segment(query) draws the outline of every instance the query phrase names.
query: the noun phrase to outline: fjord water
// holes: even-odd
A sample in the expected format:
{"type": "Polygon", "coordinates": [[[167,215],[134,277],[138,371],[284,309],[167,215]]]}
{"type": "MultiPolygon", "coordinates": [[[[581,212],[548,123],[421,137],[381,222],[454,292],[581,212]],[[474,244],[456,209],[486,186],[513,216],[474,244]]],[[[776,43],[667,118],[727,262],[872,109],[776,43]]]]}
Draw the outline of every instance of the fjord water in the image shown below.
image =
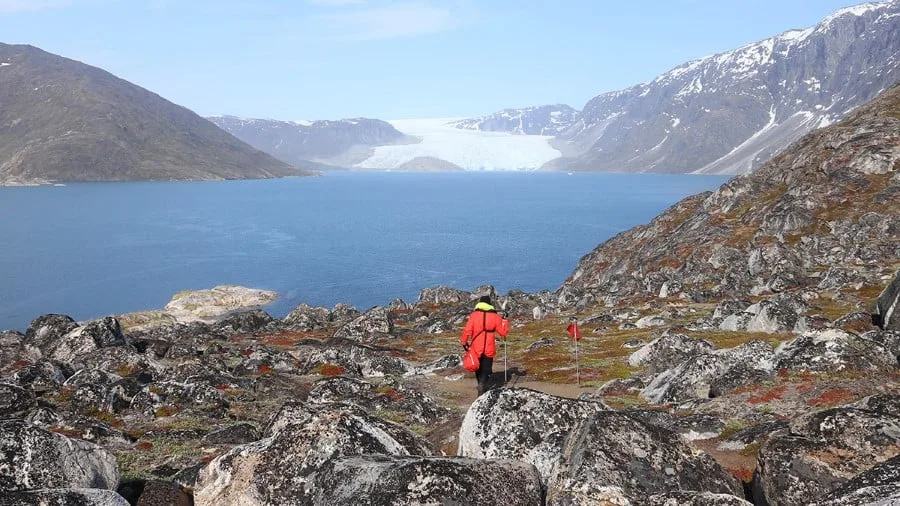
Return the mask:
{"type": "Polygon", "coordinates": [[[344,301],[363,309],[399,298],[413,302],[422,288],[444,284],[469,291],[480,284],[493,284],[499,291],[556,289],[574,269],[578,259],[604,240],[635,225],[645,223],[683,197],[718,187],[725,177],[646,174],[475,173],[406,174],[398,173],[330,173],[314,178],[213,182],[159,182],[72,184],[65,186],[0,188],[0,329],[24,329],[34,317],[55,311],[83,319],[161,307],[178,291],[231,284],[275,290],[281,297],[266,310],[281,317],[300,302],[328,306],[344,301]]]}

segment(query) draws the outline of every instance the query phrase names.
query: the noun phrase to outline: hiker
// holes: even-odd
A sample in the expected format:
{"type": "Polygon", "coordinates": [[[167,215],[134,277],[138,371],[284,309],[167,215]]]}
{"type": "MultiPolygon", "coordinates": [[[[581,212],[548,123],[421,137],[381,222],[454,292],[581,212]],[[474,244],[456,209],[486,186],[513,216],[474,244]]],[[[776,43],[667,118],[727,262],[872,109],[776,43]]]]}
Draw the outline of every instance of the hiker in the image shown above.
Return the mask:
{"type": "Polygon", "coordinates": [[[483,394],[487,389],[489,378],[492,372],[493,359],[496,355],[495,334],[498,334],[505,339],[509,329],[509,321],[499,315],[492,305],[490,296],[486,295],[481,297],[469,317],[460,338],[461,344],[466,351],[472,348],[474,352],[480,356],[479,370],[475,373],[478,395],[483,394]]]}

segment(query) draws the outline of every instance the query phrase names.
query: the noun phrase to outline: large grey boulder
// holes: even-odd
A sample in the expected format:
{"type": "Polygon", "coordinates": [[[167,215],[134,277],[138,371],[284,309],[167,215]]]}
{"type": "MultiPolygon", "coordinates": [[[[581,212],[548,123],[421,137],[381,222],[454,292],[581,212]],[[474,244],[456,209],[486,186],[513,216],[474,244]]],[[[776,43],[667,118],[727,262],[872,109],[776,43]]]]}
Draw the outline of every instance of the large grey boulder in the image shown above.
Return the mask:
{"type": "Polygon", "coordinates": [[[875,313],[877,322],[882,329],[900,331],[900,272],[899,270],[892,282],[882,291],[877,300],[875,306],[875,313]]]}
{"type": "Polygon", "coordinates": [[[644,423],[623,413],[609,411],[595,413],[580,422],[566,439],[560,464],[546,482],[547,505],[601,504],[620,494],[635,504],[643,504],[651,495],[686,490],[735,495],[742,495],[742,488],[738,481],[726,471],[709,455],[695,451],[670,431],[644,423]]]}
{"type": "Polygon", "coordinates": [[[900,504],[900,454],[856,476],[839,488],[829,493],[819,502],[817,506],[866,506],[870,505],[885,506],[900,504]]]}
{"type": "Polygon", "coordinates": [[[215,323],[213,327],[216,331],[229,336],[237,334],[252,334],[264,332],[274,332],[278,330],[280,325],[280,321],[276,320],[266,312],[260,309],[255,309],[247,311],[240,311],[230,315],[220,321],[215,323]]]}
{"type": "Polygon", "coordinates": [[[413,505],[423,504],[473,506],[487,503],[508,506],[531,506],[541,504],[542,496],[540,476],[534,466],[522,462],[506,460],[489,460],[437,457],[403,457],[379,455],[364,455],[337,459],[316,478],[315,494],[310,504],[327,504],[337,506],[356,506],[360,504],[413,505]]]}
{"type": "Polygon", "coordinates": [[[0,506],[129,506],[128,501],[117,493],[111,490],[84,488],[54,488],[24,491],[4,491],[0,496],[0,506]]]}
{"type": "Polygon", "coordinates": [[[313,307],[303,303],[294,308],[283,320],[283,325],[286,330],[298,332],[303,332],[323,329],[327,327],[331,318],[331,311],[323,307],[313,307]]]}
{"type": "Polygon", "coordinates": [[[365,343],[374,341],[380,338],[390,335],[393,331],[393,316],[386,307],[376,306],[346,323],[334,334],[334,338],[343,338],[365,343]]]}
{"type": "Polygon", "coordinates": [[[71,375],[68,369],[50,361],[43,360],[36,363],[22,367],[15,372],[10,378],[11,382],[28,389],[37,394],[55,391],[67,380],[67,373],[71,375]]]}
{"type": "Polygon", "coordinates": [[[325,472],[330,462],[337,457],[370,454],[406,456],[413,455],[426,456],[431,453],[427,442],[407,429],[370,416],[358,407],[339,404],[305,405],[298,403],[288,403],[276,414],[265,432],[265,438],[253,443],[238,446],[213,460],[199,474],[193,493],[197,506],[227,504],[258,505],[275,504],[288,506],[320,504],[313,501],[321,492],[317,486],[318,474],[325,472]]]}
{"type": "Polygon", "coordinates": [[[812,413],[792,420],[788,430],[775,433],[760,449],[756,474],[754,478],[754,492],[757,504],[764,501],[771,506],[798,506],[815,502],[848,483],[852,477],[894,457],[900,453],[900,419],[891,412],[895,403],[887,395],[867,400],[868,409],[856,407],[840,407],[812,413]],[[887,410],[879,410],[878,406],[888,406],[887,410]]]}
{"type": "Polygon", "coordinates": [[[667,333],[644,346],[633,353],[629,357],[629,366],[643,366],[648,367],[648,372],[655,373],[667,370],[680,364],[689,358],[704,353],[712,352],[714,345],[706,340],[695,339],[683,334],[673,333],[667,333]]]}
{"type": "Polygon", "coordinates": [[[459,433],[458,456],[482,459],[513,459],[533,463],[544,478],[550,477],[563,459],[562,450],[566,437],[580,421],[597,412],[609,409],[600,402],[566,399],[523,388],[491,389],[472,403],[463,420],[459,433]]]}
{"type": "Polygon", "coordinates": [[[75,362],[79,357],[102,348],[116,346],[126,346],[126,340],[121,331],[120,325],[117,319],[109,317],[99,320],[93,321],[73,329],[64,335],[45,345],[44,349],[46,354],[52,359],[68,363],[75,362]]]}
{"type": "Polygon", "coordinates": [[[866,370],[889,369],[896,367],[898,358],[882,343],[838,329],[827,329],[818,331],[807,331],[794,339],[783,343],[776,349],[775,355],[776,369],[800,370],[822,372],[835,372],[845,370],[866,370]]]}
{"type": "Polygon", "coordinates": [[[641,395],[653,403],[675,403],[693,399],[705,399],[718,397],[748,382],[770,377],[774,370],[774,352],[769,344],[755,340],[734,348],[714,351],[710,353],[703,353],[683,362],[676,367],[665,371],[656,376],[647,387],[642,390],[641,395]]]}
{"type": "Polygon", "coordinates": [[[29,391],[19,386],[6,383],[0,383],[0,419],[24,418],[28,411],[36,407],[36,402],[33,394],[29,391]]]}
{"type": "Polygon", "coordinates": [[[513,459],[533,464],[539,471],[547,491],[547,504],[600,504],[604,501],[631,501],[639,505],[651,495],[676,490],[693,490],[732,494],[740,494],[740,484],[704,453],[697,454],[670,431],[647,424],[624,413],[610,411],[600,403],[559,398],[525,389],[500,389],[490,391],[473,402],[463,421],[459,439],[459,454],[466,457],[488,459],[513,459]]]}
{"type": "Polygon", "coordinates": [[[45,354],[49,351],[51,346],[61,337],[78,327],[78,324],[70,317],[66,315],[54,314],[49,314],[40,316],[32,321],[27,330],[23,341],[38,348],[45,354]]]}
{"type": "Polygon", "coordinates": [[[99,446],[84,441],[73,439],[35,427],[18,420],[0,421],[0,491],[18,491],[49,488],[99,488],[115,490],[119,481],[119,473],[115,457],[99,446]]]}

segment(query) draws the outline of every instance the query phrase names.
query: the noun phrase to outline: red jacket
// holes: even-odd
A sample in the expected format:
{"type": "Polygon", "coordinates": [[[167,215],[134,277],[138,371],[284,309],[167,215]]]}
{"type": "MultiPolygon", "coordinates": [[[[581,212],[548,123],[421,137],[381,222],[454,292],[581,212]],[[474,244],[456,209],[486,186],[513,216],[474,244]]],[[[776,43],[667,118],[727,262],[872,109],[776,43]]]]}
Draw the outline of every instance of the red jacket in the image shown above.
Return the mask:
{"type": "Polygon", "coordinates": [[[509,321],[503,318],[495,312],[493,307],[485,303],[479,303],[469,317],[460,338],[462,346],[469,344],[478,354],[493,358],[496,354],[495,333],[505,338],[509,329],[509,321]]]}

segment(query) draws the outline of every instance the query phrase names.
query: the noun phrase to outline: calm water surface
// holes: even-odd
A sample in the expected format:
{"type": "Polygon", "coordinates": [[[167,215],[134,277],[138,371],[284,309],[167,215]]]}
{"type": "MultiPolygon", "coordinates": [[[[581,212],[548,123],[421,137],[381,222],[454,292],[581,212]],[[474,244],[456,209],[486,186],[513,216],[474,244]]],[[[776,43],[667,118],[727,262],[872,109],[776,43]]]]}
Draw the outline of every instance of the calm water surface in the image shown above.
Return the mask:
{"type": "Polygon", "coordinates": [[[300,302],[328,306],[344,301],[363,309],[399,298],[413,302],[422,288],[444,284],[467,290],[490,283],[502,292],[515,288],[530,291],[557,288],[574,269],[578,259],[608,237],[648,220],[685,196],[716,188],[727,179],[717,176],[531,173],[448,173],[444,174],[334,173],[319,178],[216,182],[70,184],[64,187],[0,188],[0,329],[25,329],[32,318],[52,311],[81,319],[161,307],[178,291],[233,284],[279,291],[280,299],[266,309],[280,317],[300,302]]]}

